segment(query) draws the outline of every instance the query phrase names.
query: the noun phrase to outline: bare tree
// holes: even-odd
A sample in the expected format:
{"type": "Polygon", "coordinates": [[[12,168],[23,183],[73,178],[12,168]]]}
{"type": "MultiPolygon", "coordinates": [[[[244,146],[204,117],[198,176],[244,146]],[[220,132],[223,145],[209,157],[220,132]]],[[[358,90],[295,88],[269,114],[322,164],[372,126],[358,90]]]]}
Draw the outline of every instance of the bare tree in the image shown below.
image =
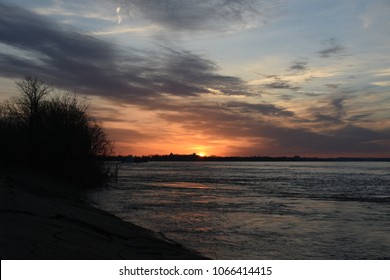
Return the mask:
{"type": "Polygon", "coordinates": [[[27,77],[23,80],[16,82],[16,85],[22,95],[15,102],[18,106],[25,120],[32,130],[38,120],[41,110],[42,102],[46,95],[50,94],[50,86],[46,85],[44,81],[39,80],[36,78],[27,77]]]}

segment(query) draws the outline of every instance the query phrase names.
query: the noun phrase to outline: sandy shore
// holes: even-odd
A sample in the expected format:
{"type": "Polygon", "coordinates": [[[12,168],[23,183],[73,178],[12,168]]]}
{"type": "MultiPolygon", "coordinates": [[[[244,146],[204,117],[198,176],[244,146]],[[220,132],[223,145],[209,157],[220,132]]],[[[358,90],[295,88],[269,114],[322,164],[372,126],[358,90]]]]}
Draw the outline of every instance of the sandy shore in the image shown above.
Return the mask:
{"type": "Polygon", "coordinates": [[[205,259],[200,254],[181,245],[166,239],[162,236],[149,230],[121,220],[113,215],[88,205],[81,199],[71,187],[28,175],[19,176],[14,174],[0,174],[0,259],[154,259],[205,259]]]}

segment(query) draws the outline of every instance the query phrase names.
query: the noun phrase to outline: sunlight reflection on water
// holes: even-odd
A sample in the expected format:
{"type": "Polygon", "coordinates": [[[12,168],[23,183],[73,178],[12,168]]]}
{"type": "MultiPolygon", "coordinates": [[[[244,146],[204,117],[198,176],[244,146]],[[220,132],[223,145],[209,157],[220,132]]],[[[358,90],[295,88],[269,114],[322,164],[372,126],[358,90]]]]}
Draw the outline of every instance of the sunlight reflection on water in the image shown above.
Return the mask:
{"type": "Polygon", "coordinates": [[[169,183],[155,183],[145,184],[147,185],[157,187],[164,187],[179,188],[198,189],[206,189],[211,187],[203,184],[187,182],[171,182],[169,183]]]}

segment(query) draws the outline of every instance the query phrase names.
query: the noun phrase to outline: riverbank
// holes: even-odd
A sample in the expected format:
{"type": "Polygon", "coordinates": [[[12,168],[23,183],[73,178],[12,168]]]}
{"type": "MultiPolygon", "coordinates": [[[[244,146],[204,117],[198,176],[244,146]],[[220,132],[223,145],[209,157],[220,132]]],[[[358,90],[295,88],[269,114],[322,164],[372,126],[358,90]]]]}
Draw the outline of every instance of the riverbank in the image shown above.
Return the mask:
{"type": "Polygon", "coordinates": [[[120,219],[113,215],[89,205],[85,201],[78,190],[68,185],[52,181],[29,174],[11,174],[0,174],[0,239],[0,259],[69,259],[73,260],[84,259],[206,259],[196,252],[181,245],[165,238],[159,234],[120,219]]]}

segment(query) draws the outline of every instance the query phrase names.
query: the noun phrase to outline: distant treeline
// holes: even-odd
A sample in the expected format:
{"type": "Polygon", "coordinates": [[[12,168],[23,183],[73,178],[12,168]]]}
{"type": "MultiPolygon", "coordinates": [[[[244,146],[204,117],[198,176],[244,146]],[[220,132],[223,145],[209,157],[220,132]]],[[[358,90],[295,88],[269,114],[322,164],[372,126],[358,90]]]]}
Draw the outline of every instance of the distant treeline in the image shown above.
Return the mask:
{"type": "Polygon", "coordinates": [[[20,169],[27,168],[65,180],[84,185],[94,185],[105,180],[110,173],[102,159],[112,154],[112,146],[101,126],[88,112],[88,104],[83,100],[72,94],[61,92],[56,92],[42,81],[35,78],[27,78],[16,83],[21,95],[0,103],[0,165],[20,169]]]}
{"type": "Polygon", "coordinates": [[[328,162],[337,161],[341,162],[344,161],[378,161],[385,162],[390,161],[390,158],[361,158],[343,157],[331,158],[309,157],[303,157],[299,156],[287,157],[286,156],[280,157],[258,156],[245,157],[241,156],[229,156],[225,157],[219,156],[200,156],[196,154],[184,155],[176,154],[172,154],[166,155],[159,155],[137,156],[112,156],[107,159],[114,161],[129,162],[140,163],[138,162],[159,161],[199,161],[203,162],[222,161],[245,161],[286,162],[319,162],[330,161],[328,162]]]}

